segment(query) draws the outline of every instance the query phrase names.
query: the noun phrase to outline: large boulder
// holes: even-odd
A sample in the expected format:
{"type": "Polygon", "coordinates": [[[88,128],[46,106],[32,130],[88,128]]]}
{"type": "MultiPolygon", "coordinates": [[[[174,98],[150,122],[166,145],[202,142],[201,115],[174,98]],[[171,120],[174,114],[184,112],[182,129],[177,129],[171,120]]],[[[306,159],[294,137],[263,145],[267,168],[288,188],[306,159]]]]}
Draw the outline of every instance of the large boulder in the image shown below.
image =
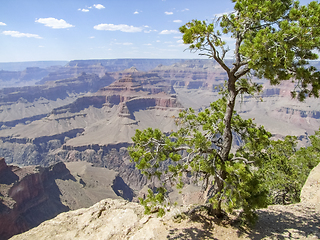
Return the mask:
{"type": "Polygon", "coordinates": [[[87,240],[92,239],[164,239],[168,233],[165,231],[165,227],[160,218],[151,218],[143,215],[143,207],[137,203],[133,203],[123,200],[119,200],[105,199],[87,209],[81,209],[64,213],[61,214],[52,220],[44,222],[40,226],[29,231],[21,235],[14,236],[12,240],[23,239],[58,239],[83,239],[87,240]]]}
{"type": "Polygon", "coordinates": [[[307,202],[315,204],[317,209],[320,210],[320,162],[310,173],[305,184],[302,189],[300,199],[301,197],[301,202],[307,202]]]}

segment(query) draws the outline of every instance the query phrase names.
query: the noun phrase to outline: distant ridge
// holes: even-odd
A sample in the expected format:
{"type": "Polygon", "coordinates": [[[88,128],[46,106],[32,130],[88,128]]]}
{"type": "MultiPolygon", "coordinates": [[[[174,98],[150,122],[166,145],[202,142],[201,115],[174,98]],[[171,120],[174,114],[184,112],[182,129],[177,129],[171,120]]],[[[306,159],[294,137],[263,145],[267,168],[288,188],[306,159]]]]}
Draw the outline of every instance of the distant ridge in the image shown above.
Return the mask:
{"type": "Polygon", "coordinates": [[[26,69],[26,68],[33,67],[46,68],[52,66],[56,66],[58,65],[63,66],[67,64],[69,62],[67,61],[31,61],[29,62],[0,62],[0,72],[1,70],[10,71],[22,71],[26,69]]]}
{"type": "Polygon", "coordinates": [[[153,69],[159,65],[161,64],[164,65],[172,65],[178,62],[185,61],[189,59],[92,59],[90,60],[74,60],[69,62],[68,66],[76,66],[92,65],[96,65],[100,64],[106,67],[107,71],[111,72],[122,71],[129,68],[134,67],[140,71],[148,71],[153,69]]]}

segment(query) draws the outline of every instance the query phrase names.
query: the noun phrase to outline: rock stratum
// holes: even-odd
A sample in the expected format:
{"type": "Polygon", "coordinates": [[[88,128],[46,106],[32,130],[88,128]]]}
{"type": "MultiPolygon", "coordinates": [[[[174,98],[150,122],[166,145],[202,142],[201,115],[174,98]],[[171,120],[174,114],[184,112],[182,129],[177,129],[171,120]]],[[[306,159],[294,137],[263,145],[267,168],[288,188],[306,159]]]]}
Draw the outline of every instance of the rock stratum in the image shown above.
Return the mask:
{"type": "Polygon", "coordinates": [[[12,240],[45,239],[63,239],[67,240],[76,239],[145,239],[235,239],[320,239],[320,201],[313,201],[320,198],[319,185],[320,163],[311,173],[302,191],[301,199],[301,203],[284,206],[277,205],[264,209],[258,211],[259,216],[259,220],[254,228],[250,229],[244,229],[239,227],[231,221],[226,221],[219,222],[209,216],[201,214],[196,215],[191,218],[183,218],[181,214],[188,209],[185,207],[177,207],[173,209],[162,218],[158,218],[152,215],[150,216],[143,215],[143,206],[123,200],[104,199],[90,208],[63,213],[54,218],[27,232],[13,237],[12,240]],[[310,194],[314,195],[310,198],[310,194]]]}
{"type": "MultiPolygon", "coordinates": [[[[181,61],[139,60],[94,60],[72,61],[61,69],[55,71],[56,77],[45,80],[43,85],[15,88],[7,88],[0,90],[0,156],[5,157],[7,162],[23,165],[36,164],[46,166],[55,162],[75,159],[89,161],[101,166],[106,166],[105,161],[101,160],[109,150],[114,149],[118,151],[122,147],[126,147],[130,144],[132,136],[136,128],[157,127],[164,131],[170,131],[175,129],[174,116],[178,115],[179,108],[192,107],[199,110],[209,106],[210,102],[219,98],[217,87],[223,85],[226,75],[218,65],[210,60],[185,60],[181,61]],[[145,65],[144,69],[149,69],[159,63],[162,63],[146,73],[138,71],[136,67],[145,65]],[[115,72],[104,72],[108,66],[115,72]],[[118,71],[124,67],[131,67],[125,70],[118,71]],[[173,65],[163,65],[163,63],[173,63],[173,65]],[[65,70],[73,74],[64,74],[65,70]]],[[[290,98],[290,90],[294,87],[290,82],[275,86],[271,86],[263,80],[259,80],[264,87],[263,95],[257,97],[243,96],[236,105],[237,111],[245,118],[254,118],[257,124],[262,124],[277,137],[288,135],[296,135],[307,144],[307,137],[320,127],[320,103],[311,98],[302,103],[290,98]]]]}

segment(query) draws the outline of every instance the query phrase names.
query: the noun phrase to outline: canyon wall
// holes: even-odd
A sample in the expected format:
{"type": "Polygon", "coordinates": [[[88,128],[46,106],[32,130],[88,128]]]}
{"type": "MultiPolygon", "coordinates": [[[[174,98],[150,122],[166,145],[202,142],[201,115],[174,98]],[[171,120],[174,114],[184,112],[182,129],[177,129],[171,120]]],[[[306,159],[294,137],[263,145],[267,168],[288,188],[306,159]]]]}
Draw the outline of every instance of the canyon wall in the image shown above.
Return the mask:
{"type": "Polygon", "coordinates": [[[6,239],[15,234],[20,233],[38,225],[45,220],[53,218],[59,213],[70,209],[59,201],[59,191],[54,181],[56,179],[64,179],[64,180],[72,178],[69,172],[63,163],[57,164],[49,168],[35,167],[31,167],[21,168],[13,166],[7,166],[3,157],[0,161],[1,166],[0,171],[0,191],[1,196],[0,207],[0,239],[6,239]]]}
{"type": "Polygon", "coordinates": [[[103,199],[108,198],[119,199],[123,198],[132,201],[134,193],[124,182],[116,171],[94,167],[90,163],[84,162],[76,162],[64,164],[60,162],[45,168],[38,166],[19,167],[6,164],[4,158],[0,158],[0,239],[7,239],[14,235],[28,230],[38,225],[44,221],[53,218],[59,213],[80,208],[89,207],[103,199]]]}

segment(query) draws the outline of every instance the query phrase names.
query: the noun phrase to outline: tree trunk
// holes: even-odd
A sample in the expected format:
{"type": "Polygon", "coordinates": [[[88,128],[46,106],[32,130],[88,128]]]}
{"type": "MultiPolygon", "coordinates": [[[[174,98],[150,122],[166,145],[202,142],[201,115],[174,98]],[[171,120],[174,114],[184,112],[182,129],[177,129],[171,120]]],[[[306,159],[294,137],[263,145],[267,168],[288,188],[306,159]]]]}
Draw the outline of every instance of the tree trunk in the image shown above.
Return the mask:
{"type": "Polygon", "coordinates": [[[224,125],[225,125],[223,135],[223,143],[221,153],[221,157],[223,162],[227,161],[231,149],[232,143],[232,135],[231,122],[235,105],[236,95],[235,83],[235,79],[229,77],[228,91],[229,91],[227,102],[226,111],[223,121],[224,125]]]}
{"type": "MultiPolygon", "coordinates": [[[[233,137],[232,136],[232,129],[231,122],[235,105],[236,96],[237,96],[235,85],[236,80],[234,76],[229,76],[228,85],[228,97],[227,101],[226,112],[223,120],[225,127],[224,126],[223,138],[223,142],[220,157],[221,155],[222,161],[222,165],[224,166],[227,161],[228,161],[229,155],[231,149],[233,137]]],[[[216,176],[215,179],[216,188],[215,191],[217,195],[218,199],[218,204],[217,208],[213,210],[216,216],[223,216],[222,208],[222,204],[221,193],[224,187],[224,180],[226,179],[227,175],[227,174],[224,167],[222,167],[221,171],[219,173],[220,177],[216,176]]]]}
{"type": "Polygon", "coordinates": [[[212,215],[214,215],[218,217],[218,218],[222,218],[224,214],[223,215],[222,206],[222,191],[224,187],[224,183],[223,181],[226,177],[226,171],[222,170],[220,171],[219,172],[219,176],[222,178],[220,178],[216,176],[215,179],[215,190],[214,190],[218,201],[216,209],[215,207],[214,209],[212,204],[211,207],[211,209],[210,210],[212,215]]]}

